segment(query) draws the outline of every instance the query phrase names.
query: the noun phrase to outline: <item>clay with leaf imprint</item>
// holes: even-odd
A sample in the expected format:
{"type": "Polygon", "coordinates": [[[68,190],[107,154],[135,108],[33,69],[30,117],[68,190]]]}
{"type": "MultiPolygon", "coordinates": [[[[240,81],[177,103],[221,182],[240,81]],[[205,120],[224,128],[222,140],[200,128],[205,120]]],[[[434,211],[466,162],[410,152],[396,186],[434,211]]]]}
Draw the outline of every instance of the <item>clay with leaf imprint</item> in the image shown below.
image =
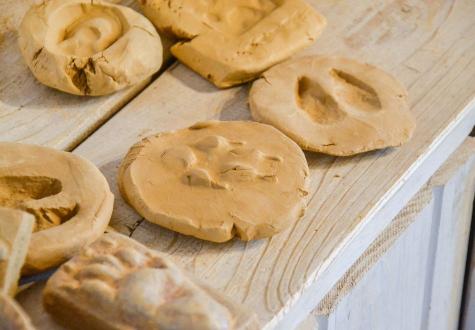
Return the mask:
{"type": "Polygon", "coordinates": [[[410,139],[415,129],[415,118],[409,108],[407,91],[395,78],[382,70],[370,65],[344,58],[323,56],[302,58],[277,65],[263,74],[262,78],[254,82],[250,92],[249,103],[253,118],[261,122],[273,125],[297,142],[304,149],[339,156],[347,156],[382,148],[400,146],[410,139]]]}
{"type": "Polygon", "coordinates": [[[81,247],[99,237],[107,227],[111,216],[114,198],[102,173],[91,163],[85,159],[73,154],[39,146],[5,142],[0,143],[0,206],[23,210],[35,216],[34,232],[32,236],[25,265],[23,269],[23,273],[35,273],[57,265],[72,257],[81,247]]]}
{"type": "Polygon", "coordinates": [[[43,84],[68,93],[79,95],[105,95],[144,80],[159,70],[162,63],[163,50],[160,38],[152,24],[140,14],[129,8],[104,1],[68,0],[45,0],[40,4],[32,6],[25,16],[19,29],[19,44],[25,61],[36,78],[43,84]]]}
{"type": "Polygon", "coordinates": [[[258,75],[271,66],[282,61],[315,42],[326,25],[326,19],[303,0],[179,0],[141,0],[144,13],[161,32],[181,40],[171,48],[172,53],[183,63],[219,87],[224,88],[255,79],[258,75]]]}
{"type": "Polygon", "coordinates": [[[271,126],[253,122],[222,122],[213,121],[197,124],[189,128],[148,137],[131,148],[124,160],[119,171],[119,184],[122,195],[145,219],[180,233],[211,241],[222,242],[232,239],[235,235],[244,240],[249,240],[272,236],[288,227],[302,216],[306,205],[308,166],[305,156],[297,144],[271,126]]]}

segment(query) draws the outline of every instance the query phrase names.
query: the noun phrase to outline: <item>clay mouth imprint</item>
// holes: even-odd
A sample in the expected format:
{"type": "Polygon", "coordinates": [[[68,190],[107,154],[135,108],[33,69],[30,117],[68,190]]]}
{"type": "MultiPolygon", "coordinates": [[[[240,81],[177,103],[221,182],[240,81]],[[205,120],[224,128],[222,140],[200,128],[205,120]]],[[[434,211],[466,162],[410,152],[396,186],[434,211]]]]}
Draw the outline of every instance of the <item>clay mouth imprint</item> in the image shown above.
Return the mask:
{"type": "Polygon", "coordinates": [[[79,204],[70,201],[67,197],[62,204],[54,197],[62,193],[63,188],[60,180],[54,178],[43,176],[0,176],[0,206],[9,207],[23,210],[35,216],[36,222],[34,232],[43,230],[60,225],[74,217],[79,212],[79,204]]]}

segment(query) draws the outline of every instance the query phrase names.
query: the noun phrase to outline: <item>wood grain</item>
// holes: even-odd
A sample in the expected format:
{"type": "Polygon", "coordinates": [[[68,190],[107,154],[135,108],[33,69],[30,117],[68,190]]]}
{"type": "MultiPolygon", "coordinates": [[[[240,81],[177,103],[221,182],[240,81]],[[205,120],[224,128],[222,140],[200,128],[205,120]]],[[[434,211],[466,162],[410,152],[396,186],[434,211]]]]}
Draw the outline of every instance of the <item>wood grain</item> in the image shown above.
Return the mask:
{"type": "MultiPolygon", "coordinates": [[[[17,29],[23,16],[34,0],[1,0],[0,5],[0,140],[39,144],[65,150],[71,150],[137,94],[150,82],[150,78],[136,85],[110,95],[101,97],[88,97],[74,96],[51,89],[39,83],[30,72],[23,59],[17,43],[17,29]]],[[[134,0],[125,0],[121,3],[135,7],[134,0]]],[[[168,45],[169,41],[165,40],[164,44],[168,45]]]]}
{"type": "Polygon", "coordinates": [[[335,158],[307,153],[311,171],[312,193],[306,217],[287,231],[270,239],[247,243],[233,241],[226,244],[212,244],[175,234],[144,221],[124,203],[117,192],[115,179],[118,164],[130,145],[146,135],[187,126],[199,120],[212,119],[250,119],[247,104],[247,86],[224,90],[218,90],[183,66],[173,66],[128,105],[74,151],[96,162],[108,178],[118,198],[111,225],[152,247],[167,252],[199,277],[237,300],[253,308],[267,327],[289,327],[305,317],[304,312],[314,308],[319,299],[316,295],[324,295],[358,256],[363,251],[464,138],[475,122],[475,108],[473,102],[475,94],[475,2],[470,0],[452,1],[367,1],[353,2],[310,1],[329,19],[329,26],[321,39],[302,55],[321,53],[345,55],[381,66],[402,81],[409,89],[412,109],[417,117],[418,127],[412,141],[402,148],[385,150],[349,158],[335,158]],[[390,210],[384,208],[387,203],[392,205],[390,210]]]}

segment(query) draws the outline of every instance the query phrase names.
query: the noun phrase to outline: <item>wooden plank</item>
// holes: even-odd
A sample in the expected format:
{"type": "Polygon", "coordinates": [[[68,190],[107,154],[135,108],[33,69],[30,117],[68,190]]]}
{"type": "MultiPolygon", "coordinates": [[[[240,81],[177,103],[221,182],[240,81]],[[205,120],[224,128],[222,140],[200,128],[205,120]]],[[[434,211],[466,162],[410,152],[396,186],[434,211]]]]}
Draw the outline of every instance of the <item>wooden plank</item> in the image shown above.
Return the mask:
{"type": "Polygon", "coordinates": [[[270,239],[247,243],[235,241],[218,245],[181,236],[145,222],[123,202],[117,191],[115,181],[117,166],[130,145],[146,135],[187,126],[197,121],[214,118],[227,119],[248,119],[247,86],[220,91],[181,65],[172,67],[132,102],[74,151],[96,162],[108,178],[117,198],[112,225],[154,248],[167,252],[196,275],[229,295],[253,308],[266,326],[288,329],[302,320],[333,285],[448,156],[463,140],[475,122],[474,94],[475,56],[475,3],[471,0],[422,2],[416,1],[386,1],[330,2],[314,0],[313,4],[326,15],[330,24],[320,41],[303,54],[324,53],[346,55],[376,64],[391,72],[409,87],[411,104],[419,125],[413,140],[404,147],[347,158],[336,158],[307,154],[311,169],[312,193],[307,216],[289,230],[270,239]]]}
{"type": "MultiPolygon", "coordinates": [[[[100,97],[84,97],[71,95],[57,91],[42,85],[33,77],[25,63],[19,49],[17,42],[17,29],[23,16],[34,0],[1,0],[0,5],[0,140],[39,144],[66,150],[71,150],[145,87],[150,82],[150,78],[134,86],[130,87],[111,95],[100,97]]],[[[133,0],[125,0],[121,3],[134,7],[138,7],[133,0]]],[[[170,41],[164,40],[164,44],[168,45],[170,41]]]]}

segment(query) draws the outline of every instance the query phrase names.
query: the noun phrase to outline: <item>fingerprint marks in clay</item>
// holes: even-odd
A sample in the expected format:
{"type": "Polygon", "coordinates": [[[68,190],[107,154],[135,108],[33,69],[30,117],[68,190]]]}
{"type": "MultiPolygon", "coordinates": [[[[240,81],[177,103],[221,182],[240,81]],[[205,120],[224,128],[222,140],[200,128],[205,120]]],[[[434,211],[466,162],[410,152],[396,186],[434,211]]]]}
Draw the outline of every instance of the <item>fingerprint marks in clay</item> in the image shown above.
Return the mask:
{"type": "Polygon", "coordinates": [[[161,156],[162,162],[170,169],[179,172],[181,176],[183,184],[192,186],[207,187],[213,189],[221,189],[232,190],[234,182],[251,182],[257,180],[265,180],[271,182],[277,182],[278,179],[276,175],[279,165],[284,160],[278,156],[267,155],[257,148],[246,148],[246,141],[232,141],[220,135],[210,135],[201,139],[196,144],[173,147],[168,149],[163,152],[161,156]]]}
{"type": "Polygon", "coordinates": [[[59,179],[43,176],[0,176],[0,206],[14,208],[23,210],[34,215],[36,220],[34,231],[39,231],[58,226],[74,217],[77,213],[79,209],[79,205],[67,194],[62,192],[62,183],[59,179]]]}

